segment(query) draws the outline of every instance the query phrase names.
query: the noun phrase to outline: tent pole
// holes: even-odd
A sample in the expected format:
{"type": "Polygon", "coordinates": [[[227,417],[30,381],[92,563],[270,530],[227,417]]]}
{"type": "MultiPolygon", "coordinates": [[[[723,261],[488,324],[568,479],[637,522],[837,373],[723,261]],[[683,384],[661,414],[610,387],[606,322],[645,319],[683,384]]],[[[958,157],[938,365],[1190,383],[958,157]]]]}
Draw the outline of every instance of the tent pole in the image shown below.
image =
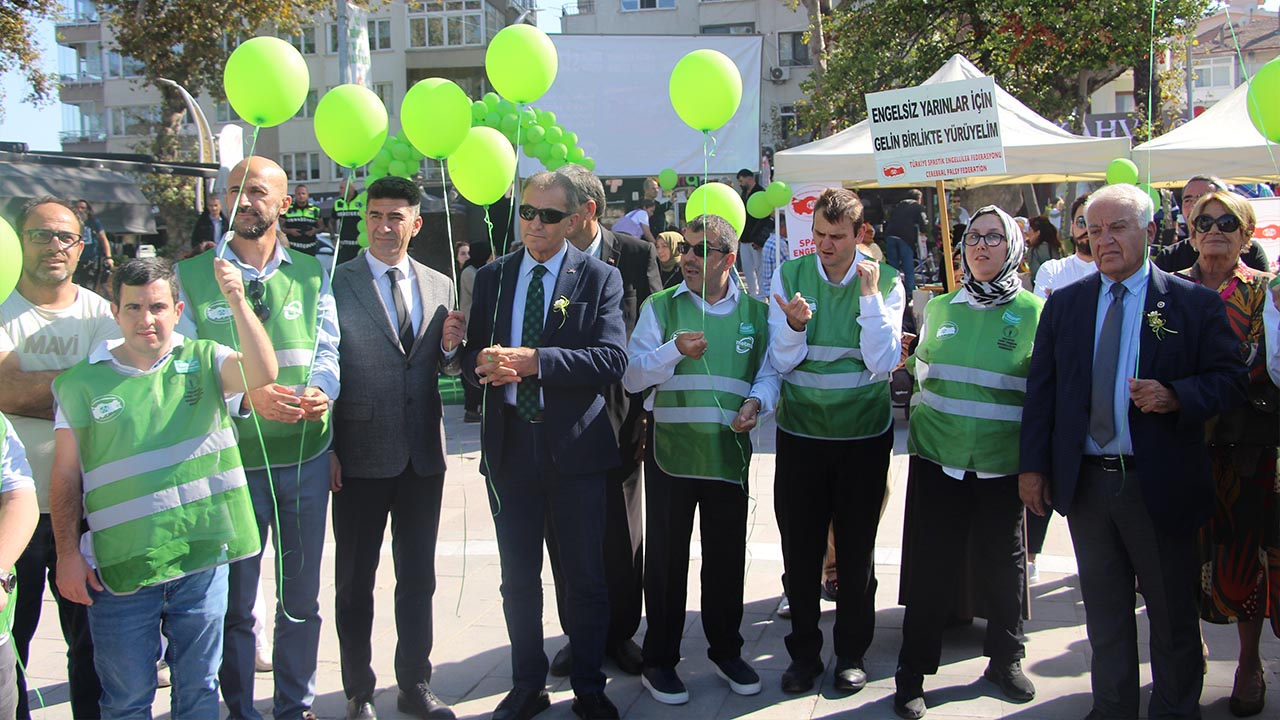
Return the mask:
{"type": "Polygon", "coordinates": [[[950,222],[944,181],[938,180],[936,185],[939,207],[939,215],[941,223],[943,256],[942,260],[946,281],[946,289],[950,291],[956,289],[956,280],[954,276],[954,265],[952,261],[952,243],[950,222]]]}

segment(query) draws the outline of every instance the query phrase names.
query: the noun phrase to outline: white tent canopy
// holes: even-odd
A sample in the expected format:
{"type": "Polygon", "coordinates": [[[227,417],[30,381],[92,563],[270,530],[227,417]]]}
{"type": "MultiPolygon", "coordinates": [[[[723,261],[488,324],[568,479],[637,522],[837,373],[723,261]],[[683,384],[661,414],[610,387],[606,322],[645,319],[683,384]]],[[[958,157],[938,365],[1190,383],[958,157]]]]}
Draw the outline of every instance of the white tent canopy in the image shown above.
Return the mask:
{"type": "MultiPolygon", "coordinates": [[[[1088,138],[1072,134],[1037,114],[996,84],[996,91],[1006,158],[1006,174],[947,181],[950,187],[971,187],[1000,184],[1104,180],[1107,164],[1116,157],[1129,157],[1130,143],[1128,138],[1088,138]]],[[[777,153],[775,157],[775,178],[794,184],[798,182],[831,182],[853,187],[873,187],[878,185],[869,119],[865,120],[832,136],[777,153]]],[[[985,75],[962,55],[955,54],[922,85],[927,85],[981,77],[985,75]]]]}
{"type": "Polygon", "coordinates": [[[1145,181],[1149,171],[1151,184],[1174,183],[1180,185],[1193,175],[1211,174],[1233,183],[1274,182],[1280,174],[1275,163],[1280,162],[1280,144],[1268,143],[1252,124],[1247,112],[1248,83],[1241,85],[1198,117],[1167,133],[1135,147],[1132,157],[1138,166],[1140,179],[1145,181]]]}

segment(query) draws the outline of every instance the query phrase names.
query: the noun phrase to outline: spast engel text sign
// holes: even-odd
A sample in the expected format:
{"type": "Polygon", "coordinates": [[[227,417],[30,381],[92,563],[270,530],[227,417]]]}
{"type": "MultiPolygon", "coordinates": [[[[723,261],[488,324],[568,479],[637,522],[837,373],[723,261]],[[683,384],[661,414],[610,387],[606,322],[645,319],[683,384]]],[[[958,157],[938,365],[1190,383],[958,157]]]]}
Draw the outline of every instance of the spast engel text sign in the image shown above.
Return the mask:
{"type": "Polygon", "coordinates": [[[1005,173],[1005,161],[994,79],[990,76],[873,93],[866,96],[878,175],[876,180],[882,185],[923,185],[936,181],[1005,173]]]}

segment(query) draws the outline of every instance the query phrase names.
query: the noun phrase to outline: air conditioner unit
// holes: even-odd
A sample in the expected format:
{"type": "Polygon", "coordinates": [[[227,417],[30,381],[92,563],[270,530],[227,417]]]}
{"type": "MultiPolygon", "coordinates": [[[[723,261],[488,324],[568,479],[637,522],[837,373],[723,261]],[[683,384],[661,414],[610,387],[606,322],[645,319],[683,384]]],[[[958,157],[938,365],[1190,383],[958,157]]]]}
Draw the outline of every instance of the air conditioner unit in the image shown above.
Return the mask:
{"type": "Polygon", "coordinates": [[[780,83],[788,81],[791,77],[791,68],[779,66],[770,67],[769,74],[770,80],[776,83],[780,83]]]}

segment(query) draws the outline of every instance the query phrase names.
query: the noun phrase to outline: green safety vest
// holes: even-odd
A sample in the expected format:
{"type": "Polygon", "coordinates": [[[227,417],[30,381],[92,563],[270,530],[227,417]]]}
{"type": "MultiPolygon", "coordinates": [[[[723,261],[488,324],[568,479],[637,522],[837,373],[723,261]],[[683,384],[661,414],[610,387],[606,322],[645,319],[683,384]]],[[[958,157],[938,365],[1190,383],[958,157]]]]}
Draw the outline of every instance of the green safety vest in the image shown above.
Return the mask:
{"type": "MultiPolygon", "coordinates": [[[[264,282],[264,302],[272,311],[264,326],[274,348],[278,366],[277,384],[299,388],[308,384],[316,344],[318,308],[323,270],[316,259],[287,249],[292,262],[283,262],[264,282]]],[[[319,421],[300,421],[294,425],[257,417],[262,436],[260,445],[253,417],[234,419],[241,440],[240,452],[246,468],[257,469],[268,466],[291,465],[314,458],[327,450],[330,440],[329,413],[319,421]]],[[[178,263],[177,270],[199,336],[235,348],[237,340],[231,311],[215,279],[213,264],[215,253],[207,252],[178,263]]]]}
{"type": "Polygon", "coordinates": [[[654,294],[648,301],[661,328],[663,338],[673,338],[680,332],[703,331],[709,348],[700,361],[685,357],[677,364],[673,377],[655,388],[654,400],[654,454],[659,467],[670,476],[745,482],[752,448],[747,435],[732,431],[731,425],[747,397],[767,351],[767,305],[740,292],[734,312],[727,315],[704,314],[689,292],[676,296],[679,286],[654,294]]]}
{"type": "Polygon", "coordinates": [[[1005,475],[1019,472],[1019,434],[1031,355],[1043,300],[1024,289],[1007,304],[979,311],[964,303],[952,303],[955,292],[932,299],[927,306],[927,331],[909,362],[917,379],[909,422],[908,451],[946,467],[1005,475]]]}
{"type": "MultiPolygon", "coordinates": [[[[282,217],[283,226],[290,229],[305,230],[312,230],[319,224],[321,217],[320,209],[312,203],[305,207],[292,206],[282,217]]],[[[315,256],[319,245],[318,239],[311,236],[305,236],[301,238],[289,238],[290,248],[315,256]]]]}
{"type": "MultiPolygon", "coordinates": [[[[791,371],[782,375],[781,396],[777,418],[778,427],[794,435],[822,439],[845,440],[866,438],[883,434],[892,423],[889,376],[872,374],[863,362],[860,341],[860,282],[856,277],[843,287],[824,280],[818,269],[818,256],[814,254],[783,264],[780,271],[785,297],[792,297],[798,291],[814,311],[806,327],[808,345],[806,358],[791,371]]],[[[887,298],[899,278],[896,270],[881,261],[879,287],[882,297],[887,298]]]]}
{"type": "Polygon", "coordinates": [[[58,405],[76,435],[83,477],[83,503],[93,551],[103,586],[116,595],[128,593],[257,554],[261,548],[251,498],[218,377],[215,342],[188,339],[153,371],[137,376],[123,374],[110,363],[82,361],[56,378],[53,387],[58,405]]]}

